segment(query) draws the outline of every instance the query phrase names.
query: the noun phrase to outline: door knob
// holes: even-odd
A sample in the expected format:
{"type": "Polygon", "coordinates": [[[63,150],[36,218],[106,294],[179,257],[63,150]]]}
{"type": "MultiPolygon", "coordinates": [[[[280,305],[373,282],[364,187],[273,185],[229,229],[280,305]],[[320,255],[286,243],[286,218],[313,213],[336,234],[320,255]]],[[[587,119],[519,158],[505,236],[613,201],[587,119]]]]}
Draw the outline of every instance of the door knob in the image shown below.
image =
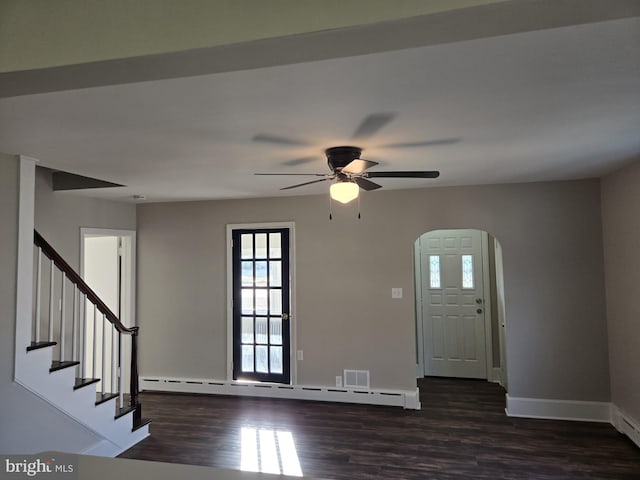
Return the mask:
{"type": "Polygon", "coordinates": [[[285,321],[289,319],[289,315],[286,313],[282,313],[281,317],[283,321],[284,319],[285,321]]]}
{"type": "Polygon", "coordinates": [[[477,298],[476,301],[477,304],[482,304],[483,301],[482,298],[477,298]]]}
{"type": "Polygon", "coordinates": [[[477,311],[478,314],[481,314],[482,313],[482,309],[478,308],[477,311]]]}

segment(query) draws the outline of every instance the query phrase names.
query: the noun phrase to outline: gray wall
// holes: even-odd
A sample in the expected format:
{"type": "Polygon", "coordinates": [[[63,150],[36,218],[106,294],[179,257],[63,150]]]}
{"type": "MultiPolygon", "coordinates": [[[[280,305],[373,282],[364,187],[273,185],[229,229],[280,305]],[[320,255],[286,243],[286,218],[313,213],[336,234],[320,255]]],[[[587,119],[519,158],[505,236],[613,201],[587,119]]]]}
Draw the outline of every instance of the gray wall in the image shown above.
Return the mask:
{"type": "Polygon", "coordinates": [[[602,203],[604,250],[606,281],[606,296],[611,374],[611,394],[613,403],[640,423],[640,307],[638,302],[640,292],[640,160],[602,180],[602,203]]]}
{"type": "Polygon", "coordinates": [[[226,267],[225,224],[295,220],[296,226],[296,321],[298,348],[304,350],[304,360],[298,363],[298,384],[332,385],[344,368],[370,369],[373,388],[415,389],[413,243],[424,231],[445,228],[475,228],[487,231],[498,239],[503,249],[510,395],[517,397],[609,401],[609,384],[607,338],[605,312],[599,180],[586,181],[369,192],[362,197],[362,220],[358,220],[353,206],[335,206],[333,221],[329,221],[326,195],[248,200],[151,204],[138,206],[138,317],[141,328],[141,374],[204,378],[225,378],[226,353],[226,267]],[[391,300],[390,287],[403,287],[405,295],[403,300],[391,300]]]}
{"type": "Polygon", "coordinates": [[[70,451],[81,451],[97,442],[97,437],[13,381],[15,342],[17,249],[19,176],[19,163],[17,157],[0,154],[0,246],[0,305],[0,453],[34,453],[47,450],[70,451]]]}
{"type": "Polygon", "coordinates": [[[54,192],[52,188],[51,171],[45,168],[36,168],[35,216],[35,228],[63,257],[73,268],[79,271],[80,263],[80,227],[95,228],[136,230],[136,208],[134,204],[97,199],[63,192],[54,192]]]}

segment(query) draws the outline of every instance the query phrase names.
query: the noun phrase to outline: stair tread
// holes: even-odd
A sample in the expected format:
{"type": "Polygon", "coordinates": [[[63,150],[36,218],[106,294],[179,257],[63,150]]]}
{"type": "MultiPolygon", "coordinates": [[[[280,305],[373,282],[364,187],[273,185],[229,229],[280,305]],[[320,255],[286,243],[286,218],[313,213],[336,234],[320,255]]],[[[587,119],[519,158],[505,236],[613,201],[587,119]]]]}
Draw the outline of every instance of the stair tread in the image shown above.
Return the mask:
{"type": "Polygon", "coordinates": [[[53,361],[52,363],[49,371],[52,372],[63,369],[79,365],[81,363],[78,361],[53,361]]]}
{"type": "Polygon", "coordinates": [[[96,400],[95,405],[99,405],[106,402],[110,400],[118,397],[118,393],[107,393],[103,394],[101,393],[97,393],[96,396],[96,400]]]}
{"type": "Polygon", "coordinates": [[[151,423],[152,420],[148,418],[142,418],[138,424],[133,426],[132,431],[135,431],[151,423]]]}
{"type": "Polygon", "coordinates": [[[115,419],[119,418],[129,413],[130,412],[135,411],[135,407],[132,407],[128,405],[123,407],[116,409],[115,419]]]}
{"type": "Polygon", "coordinates": [[[26,348],[27,351],[30,351],[38,349],[57,345],[57,342],[49,341],[40,341],[36,342],[33,342],[28,346],[26,348]]]}
{"type": "Polygon", "coordinates": [[[73,389],[76,390],[92,384],[94,384],[100,381],[100,379],[98,378],[82,378],[76,377],[75,382],[73,389]]]}

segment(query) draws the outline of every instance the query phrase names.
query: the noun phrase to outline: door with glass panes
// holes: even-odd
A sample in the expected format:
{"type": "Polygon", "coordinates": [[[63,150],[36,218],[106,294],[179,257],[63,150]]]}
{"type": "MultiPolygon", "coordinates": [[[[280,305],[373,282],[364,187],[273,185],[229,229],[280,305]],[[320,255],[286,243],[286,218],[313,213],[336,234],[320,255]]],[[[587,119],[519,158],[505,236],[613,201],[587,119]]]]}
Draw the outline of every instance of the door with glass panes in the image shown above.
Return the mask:
{"type": "Polygon", "coordinates": [[[233,264],[233,375],[235,380],[245,380],[284,383],[290,383],[290,329],[289,308],[290,304],[289,265],[289,229],[244,229],[234,230],[232,235],[233,245],[232,259],[233,264]]]}
{"type": "Polygon", "coordinates": [[[477,230],[437,230],[424,235],[419,242],[421,246],[424,352],[425,375],[465,378],[487,378],[486,353],[485,308],[482,254],[482,236],[487,234],[477,230]]]}

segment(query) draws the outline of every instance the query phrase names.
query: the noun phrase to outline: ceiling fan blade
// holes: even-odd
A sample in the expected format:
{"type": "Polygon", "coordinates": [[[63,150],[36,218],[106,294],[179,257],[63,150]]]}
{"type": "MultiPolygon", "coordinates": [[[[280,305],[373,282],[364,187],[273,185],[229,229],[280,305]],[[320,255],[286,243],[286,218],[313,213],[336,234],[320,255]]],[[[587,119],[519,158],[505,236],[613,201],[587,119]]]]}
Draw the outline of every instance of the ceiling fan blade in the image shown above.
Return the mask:
{"type": "Polygon", "coordinates": [[[287,166],[295,166],[304,164],[312,162],[318,159],[315,157],[304,157],[302,158],[293,159],[282,162],[282,165],[287,166]]]}
{"type": "Polygon", "coordinates": [[[382,145],[381,148],[405,148],[424,147],[428,147],[449,145],[461,142],[461,138],[457,137],[455,138],[447,138],[431,140],[414,142],[404,142],[388,144],[382,145]]]}
{"type": "Polygon", "coordinates": [[[362,177],[356,177],[353,179],[358,186],[364,190],[369,191],[377,189],[383,187],[362,177]]]}
{"type": "Polygon", "coordinates": [[[364,172],[365,170],[374,166],[378,164],[378,162],[371,161],[362,159],[354,159],[344,167],[343,167],[341,171],[342,173],[357,174],[364,172]]]}
{"type": "Polygon", "coordinates": [[[281,145],[300,146],[307,146],[311,144],[304,140],[297,139],[267,134],[257,134],[251,139],[257,142],[272,143],[281,145]]]}
{"type": "Polygon", "coordinates": [[[387,171],[385,172],[369,172],[364,174],[365,177],[374,178],[437,178],[441,174],[437,171],[387,171]]]}
{"type": "Polygon", "coordinates": [[[295,188],[308,185],[325,181],[332,179],[330,178],[325,178],[317,180],[294,185],[282,188],[279,190],[286,190],[295,188]]]}
{"type": "Polygon", "coordinates": [[[397,115],[394,113],[376,113],[368,116],[362,121],[352,136],[353,139],[365,139],[370,137],[376,133],[397,115]]]}
{"type": "Polygon", "coordinates": [[[254,173],[254,175],[263,176],[307,176],[328,177],[333,178],[333,176],[327,174],[313,173],[254,173]]]}

